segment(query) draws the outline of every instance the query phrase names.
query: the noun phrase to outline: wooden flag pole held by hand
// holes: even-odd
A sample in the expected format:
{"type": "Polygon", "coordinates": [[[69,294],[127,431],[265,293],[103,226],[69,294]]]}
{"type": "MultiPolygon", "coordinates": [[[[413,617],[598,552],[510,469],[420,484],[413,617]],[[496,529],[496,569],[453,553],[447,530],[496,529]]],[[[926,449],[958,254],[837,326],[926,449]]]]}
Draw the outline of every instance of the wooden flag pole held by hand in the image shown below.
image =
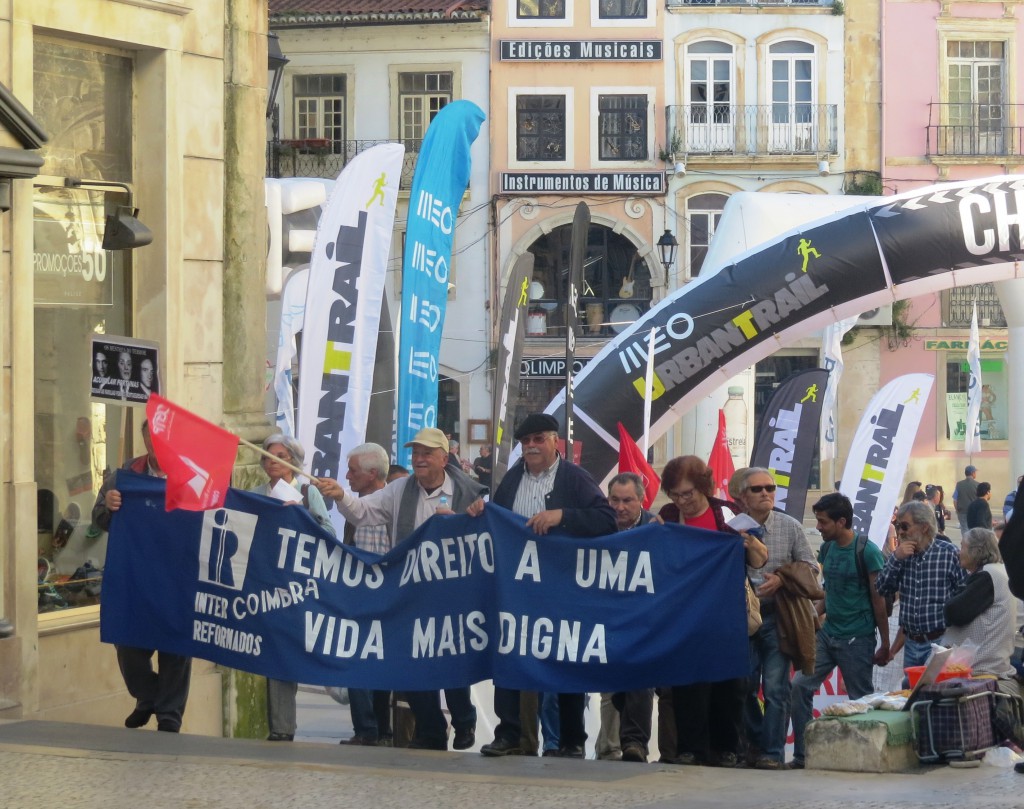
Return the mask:
{"type": "Polygon", "coordinates": [[[319,479],[307,473],[302,469],[291,464],[265,450],[261,447],[246,440],[240,437],[238,439],[241,443],[265,457],[275,461],[290,470],[299,475],[306,477],[315,485],[319,484],[319,479]]]}

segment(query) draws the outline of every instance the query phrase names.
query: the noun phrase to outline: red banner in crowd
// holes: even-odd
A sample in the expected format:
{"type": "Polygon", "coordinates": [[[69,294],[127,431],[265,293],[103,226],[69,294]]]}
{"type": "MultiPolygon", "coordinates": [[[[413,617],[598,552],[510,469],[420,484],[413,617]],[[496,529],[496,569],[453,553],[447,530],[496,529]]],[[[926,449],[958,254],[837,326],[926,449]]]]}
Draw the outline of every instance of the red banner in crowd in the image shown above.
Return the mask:
{"type": "Polygon", "coordinates": [[[656,497],[661,483],[660,478],[654,471],[635,442],[620,421],[618,425],[619,435],[619,473],[632,472],[638,474],[644,482],[645,494],[643,504],[643,508],[649,508],[656,497]]]}
{"type": "Polygon", "coordinates": [[[718,430],[714,444],[708,460],[708,466],[712,472],[716,489],[716,496],[725,499],[731,499],[728,490],[728,483],[735,471],[728,443],[726,431],[726,423],[724,411],[720,408],[718,430]]]}
{"type": "Polygon", "coordinates": [[[156,394],[151,394],[146,409],[153,450],[161,468],[167,475],[165,507],[167,511],[177,508],[195,511],[223,507],[237,453],[238,437],[156,394]]]}

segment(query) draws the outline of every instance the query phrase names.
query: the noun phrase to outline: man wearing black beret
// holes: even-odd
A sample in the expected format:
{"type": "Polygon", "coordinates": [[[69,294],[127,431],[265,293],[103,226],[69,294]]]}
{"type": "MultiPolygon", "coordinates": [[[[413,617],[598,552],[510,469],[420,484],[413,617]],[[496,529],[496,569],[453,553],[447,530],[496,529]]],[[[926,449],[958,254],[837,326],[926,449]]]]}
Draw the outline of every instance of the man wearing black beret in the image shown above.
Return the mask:
{"type": "MultiPolygon", "coordinates": [[[[616,517],[606,498],[591,476],[580,467],[561,458],[557,451],[558,421],[549,414],[535,413],[528,416],[515,430],[514,438],[521,443],[522,457],[505,475],[494,494],[492,501],[527,518],[527,527],[542,536],[553,530],[574,536],[589,537],[610,534],[616,532],[616,517]]],[[[520,744],[520,692],[495,686],[494,704],[499,721],[493,742],[482,747],[480,752],[487,757],[523,754],[520,744]]],[[[560,743],[559,756],[582,759],[586,738],[584,723],[585,694],[559,694],[560,743]]]]}

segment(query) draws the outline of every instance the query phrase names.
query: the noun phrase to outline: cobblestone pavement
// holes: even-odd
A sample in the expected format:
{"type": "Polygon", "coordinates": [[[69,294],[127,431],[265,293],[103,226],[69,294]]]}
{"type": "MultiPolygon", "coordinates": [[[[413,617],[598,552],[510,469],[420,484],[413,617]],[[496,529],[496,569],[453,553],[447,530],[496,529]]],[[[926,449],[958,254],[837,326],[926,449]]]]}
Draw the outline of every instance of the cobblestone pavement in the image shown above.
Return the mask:
{"type": "Polygon", "coordinates": [[[1024,806],[1024,778],[1010,770],[985,766],[968,770],[937,767],[910,774],[880,775],[809,771],[771,772],[532,758],[487,759],[475,754],[344,747],[334,744],[299,742],[287,744],[225,739],[50,722],[9,722],[0,725],[0,808],[50,807],[96,809],[186,809],[214,807],[257,809],[375,807],[405,806],[458,808],[595,807],[635,808],[689,807],[817,809],[875,807],[958,809],[1024,806]]]}

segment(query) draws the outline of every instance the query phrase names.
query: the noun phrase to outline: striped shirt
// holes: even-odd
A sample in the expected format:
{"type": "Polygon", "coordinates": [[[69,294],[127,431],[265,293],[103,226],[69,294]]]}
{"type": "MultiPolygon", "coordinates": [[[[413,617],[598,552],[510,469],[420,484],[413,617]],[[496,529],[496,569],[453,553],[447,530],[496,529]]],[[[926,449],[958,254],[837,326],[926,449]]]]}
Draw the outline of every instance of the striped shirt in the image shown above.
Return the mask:
{"type": "Polygon", "coordinates": [[[525,470],[517,490],[512,511],[519,515],[529,518],[547,509],[546,497],[553,489],[560,458],[556,457],[555,462],[547,469],[536,475],[531,474],[528,470],[525,470]]]}
{"type": "Polygon", "coordinates": [[[959,565],[959,550],[950,542],[935,539],[923,553],[917,554],[901,561],[895,553],[891,554],[876,579],[876,589],[882,595],[899,593],[900,605],[900,624],[906,634],[927,635],[945,628],[944,607],[946,602],[966,579],[968,573],[959,565]]]}

